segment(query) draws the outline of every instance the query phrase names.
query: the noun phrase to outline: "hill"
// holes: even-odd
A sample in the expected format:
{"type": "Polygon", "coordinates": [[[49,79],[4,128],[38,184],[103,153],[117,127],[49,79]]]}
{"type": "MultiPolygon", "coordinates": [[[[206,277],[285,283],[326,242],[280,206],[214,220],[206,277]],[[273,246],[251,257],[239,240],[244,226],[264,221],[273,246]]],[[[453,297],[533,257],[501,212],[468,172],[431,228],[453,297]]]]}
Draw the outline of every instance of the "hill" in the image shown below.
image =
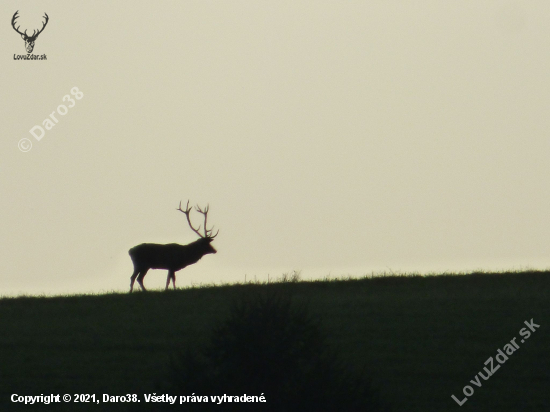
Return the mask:
{"type": "MultiPolygon", "coordinates": [[[[215,324],[225,318],[232,302],[241,297],[268,290],[280,292],[292,297],[293,302],[306,302],[310,313],[320,320],[332,347],[337,349],[342,360],[366,371],[394,411],[541,411],[550,411],[550,358],[548,354],[550,332],[550,272],[516,272],[512,273],[423,276],[395,276],[329,281],[234,285],[185,289],[176,291],[55,297],[0,298],[0,410],[26,410],[30,407],[10,402],[11,395],[94,394],[98,400],[105,394],[114,395],[137,394],[143,403],[143,396],[157,391],[157,383],[165,378],[171,357],[183,348],[198,348],[207,341],[215,324]],[[496,357],[514,337],[518,348],[500,365],[496,357]],[[478,379],[490,357],[499,368],[486,380],[478,379]],[[464,401],[463,388],[468,385],[473,391],[461,408],[451,395],[464,401]],[[531,332],[529,338],[519,332],[524,328],[531,332]]],[[[59,404],[53,405],[33,405],[32,410],[125,410],[126,404],[59,404]]],[[[206,395],[224,395],[221,387],[219,393],[206,395]]]]}

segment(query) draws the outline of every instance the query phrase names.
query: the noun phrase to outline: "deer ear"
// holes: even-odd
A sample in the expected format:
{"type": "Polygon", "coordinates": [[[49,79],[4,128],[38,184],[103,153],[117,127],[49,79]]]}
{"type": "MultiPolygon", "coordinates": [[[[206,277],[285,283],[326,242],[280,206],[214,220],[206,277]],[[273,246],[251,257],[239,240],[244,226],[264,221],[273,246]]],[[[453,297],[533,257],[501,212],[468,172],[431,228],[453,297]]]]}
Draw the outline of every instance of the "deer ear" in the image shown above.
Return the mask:
{"type": "Polygon", "coordinates": [[[21,34],[21,38],[24,39],[25,39],[25,35],[23,34],[21,34]]]}

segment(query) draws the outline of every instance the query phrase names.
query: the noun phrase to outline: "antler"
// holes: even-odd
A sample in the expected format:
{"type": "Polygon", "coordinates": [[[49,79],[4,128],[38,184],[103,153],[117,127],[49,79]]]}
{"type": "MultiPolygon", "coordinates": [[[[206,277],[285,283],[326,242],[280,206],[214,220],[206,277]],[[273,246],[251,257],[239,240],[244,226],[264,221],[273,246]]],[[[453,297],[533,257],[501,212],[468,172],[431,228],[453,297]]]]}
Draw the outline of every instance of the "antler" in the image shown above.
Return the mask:
{"type": "Polygon", "coordinates": [[[16,32],[23,36],[27,36],[25,30],[25,33],[23,33],[18,30],[20,26],[19,25],[16,29],[15,24],[15,20],[20,16],[16,15],[18,14],[18,12],[17,10],[13,16],[12,21],[12,26],[16,32]]]}
{"type": "Polygon", "coordinates": [[[197,231],[193,226],[190,219],[190,212],[192,209],[192,207],[189,207],[189,199],[185,210],[182,210],[181,205],[181,200],[180,203],[179,208],[176,210],[178,210],[185,214],[189,225],[192,230],[202,238],[203,237],[198,230],[201,230],[200,229],[200,225],[197,231]]]}
{"type": "Polygon", "coordinates": [[[32,35],[30,36],[27,35],[27,30],[23,33],[18,30],[20,26],[19,25],[16,29],[15,24],[15,20],[19,17],[18,14],[17,16],[18,12],[17,10],[12,19],[12,26],[16,32],[23,36],[30,39],[34,39],[35,38],[43,31],[49,20],[47,13],[43,13],[45,14],[45,23],[44,21],[43,26],[37,33],[35,29],[32,35]]]}
{"type": "Polygon", "coordinates": [[[215,235],[212,236],[213,228],[209,230],[207,228],[207,215],[209,210],[209,206],[208,203],[206,207],[203,211],[197,204],[196,209],[199,213],[200,213],[204,215],[204,225],[205,237],[210,238],[212,239],[216,237],[219,232],[219,230],[217,231],[215,235]]]}
{"type": "Polygon", "coordinates": [[[31,37],[35,38],[43,31],[49,20],[47,13],[43,13],[46,15],[44,16],[46,20],[45,21],[43,24],[42,30],[41,28],[36,34],[35,35],[33,30],[33,35],[31,37]]]}
{"type": "Polygon", "coordinates": [[[198,235],[202,238],[207,238],[212,239],[216,237],[219,232],[219,229],[212,237],[213,227],[209,231],[207,228],[207,216],[209,209],[209,205],[207,205],[205,209],[201,209],[197,204],[196,209],[199,213],[204,214],[204,237],[199,231],[201,227],[200,225],[198,229],[194,228],[191,222],[190,217],[190,212],[193,208],[189,206],[189,200],[188,200],[185,211],[181,207],[181,200],[178,210],[185,214],[189,225],[192,230],[198,235]]]}

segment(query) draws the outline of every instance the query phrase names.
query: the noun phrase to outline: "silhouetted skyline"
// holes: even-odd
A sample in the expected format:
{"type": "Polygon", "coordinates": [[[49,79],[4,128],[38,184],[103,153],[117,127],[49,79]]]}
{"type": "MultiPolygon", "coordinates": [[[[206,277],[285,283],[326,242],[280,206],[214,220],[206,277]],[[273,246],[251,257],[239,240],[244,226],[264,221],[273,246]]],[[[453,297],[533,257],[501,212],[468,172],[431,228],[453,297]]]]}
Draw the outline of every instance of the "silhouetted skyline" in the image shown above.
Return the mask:
{"type": "MultiPolygon", "coordinates": [[[[205,3],[201,2],[130,3],[84,2],[78,5],[63,0],[46,7],[3,2],[2,79],[2,149],[0,153],[0,294],[127,291],[132,267],[127,250],[140,243],[189,243],[196,239],[174,209],[182,198],[212,206],[211,219],[222,231],[215,241],[218,254],[178,273],[178,287],[206,283],[272,279],[297,269],[304,279],[346,275],[361,276],[373,272],[431,272],[533,268],[549,267],[548,240],[549,122],[546,110],[550,101],[548,24],[549,3],[490,0],[482,2],[356,2],[302,1],[205,3]],[[41,28],[46,12],[49,20],[32,53],[48,55],[45,61],[13,60],[13,55],[25,54],[21,37],[10,24],[16,10],[21,28],[41,28]],[[56,120],[39,140],[28,131],[54,114],[56,120]]],[[[166,271],[147,277],[147,288],[164,289],[166,271]]]]}

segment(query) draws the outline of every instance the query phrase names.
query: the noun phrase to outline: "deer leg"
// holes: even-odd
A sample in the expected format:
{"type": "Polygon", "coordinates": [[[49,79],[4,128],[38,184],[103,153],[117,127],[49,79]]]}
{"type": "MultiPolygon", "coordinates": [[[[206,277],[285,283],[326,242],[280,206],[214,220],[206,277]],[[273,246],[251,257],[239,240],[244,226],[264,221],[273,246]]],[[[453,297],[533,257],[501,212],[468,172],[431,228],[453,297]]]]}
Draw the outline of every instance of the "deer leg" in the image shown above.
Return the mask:
{"type": "Polygon", "coordinates": [[[135,268],[133,273],[131,277],[130,292],[130,294],[133,290],[133,286],[137,276],[139,272],[139,269],[135,268]]]}
{"type": "Polygon", "coordinates": [[[168,271],[166,285],[165,290],[168,290],[169,285],[171,277],[171,273],[172,273],[169,269],[168,271]]]}
{"type": "Polygon", "coordinates": [[[175,277],[175,272],[172,273],[172,277],[173,287],[175,291],[176,289],[175,283],[176,275],[175,277]]]}
{"type": "Polygon", "coordinates": [[[149,269],[145,269],[141,271],[141,272],[137,278],[138,283],[143,291],[146,291],[146,289],[143,284],[143,280],[149,269]]]}
{"type": "Polygon", "coordinates": [[[166,289],[164,290],[168,290],[171,278],[172,279],[174,279],[175,276],[174,271],[170,270],[169,269],[168,273],[166,285],[166,289]]]}

